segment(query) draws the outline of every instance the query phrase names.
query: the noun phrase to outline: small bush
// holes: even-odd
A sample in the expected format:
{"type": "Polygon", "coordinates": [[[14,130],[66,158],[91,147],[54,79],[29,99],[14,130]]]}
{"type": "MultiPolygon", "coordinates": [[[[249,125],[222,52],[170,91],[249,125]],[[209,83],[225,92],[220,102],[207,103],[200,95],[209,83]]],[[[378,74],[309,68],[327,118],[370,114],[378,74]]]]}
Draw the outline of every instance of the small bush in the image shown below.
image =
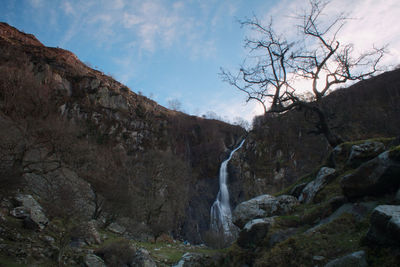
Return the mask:
{"type": "Polygon", "coordinates": [[[124,239],[119,239],[107,244],[100,248],[95,251],[95,254],[103,258],[107,266],[120,266],[129,265],[133,260],[135,256],[136,251],[134,247],[130,244],[128,240],[124,239]]]}
{"type": "Polygon", "coordinates": [[[232,244],[233,240],[234,242],[234,238],[235,237],[227,236],[222,232],[224,231],[217,231],[209,230],[205,232],[204,232],[202,236],[202,237],[204,241],[207,246],[212,248],[219,249],[225,248],[232,244]]]}

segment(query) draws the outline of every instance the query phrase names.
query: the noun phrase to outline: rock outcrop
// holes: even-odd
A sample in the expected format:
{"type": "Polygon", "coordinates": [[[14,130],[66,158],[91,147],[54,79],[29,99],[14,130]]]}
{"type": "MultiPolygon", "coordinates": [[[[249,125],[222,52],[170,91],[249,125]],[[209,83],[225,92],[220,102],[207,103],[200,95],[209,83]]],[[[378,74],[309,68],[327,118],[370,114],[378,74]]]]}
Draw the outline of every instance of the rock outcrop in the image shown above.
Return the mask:
{"type": "Polygon", "coordinates": [[[386,151],[375,158],[363,164],[354,172],[343,177],[340,183],[345,195],[350,198],[354,198],[369,195],[381,195],[396,191],[400,185],[400,161],[397,159],[390,156],[391,151],[386,151]]]}
{"type": "Polygon", "coordinates": [[[243,228],[239,234],[237,241],[238,245],[244,248],[251,248],[255,247],[261,243],[264,239],[268,233],[268,231],[271,226],[274,222],[274,221],[273,217],[268,218],[254,219],[246,223],[246,224],[243,228]]]}
{"type": "Polygon", "coordinates": [[[375,243],[381,245],[392,246],[390,245],[400,246],[400,206],[388,205],[381,205],[375,208],[371,216],[370,223],[371,223],[370,228],[367,234],[367,238],[370,242],[375,243]]]}
{"type": "Polygon", "coordinates": [[[44,212],[43,209],[37,201],[30,195],[24,195],[20,194],[15,197],[18,207],[15,208],[9,213],[13,216],[17,218],[24,219],[24,223],[26,227],[38,230],[42,230],[45,228],[49,221],[44,212]]]}
{"type": "Polygon", "coordinates": [[[237,205],[233,212],[233,223],[239,227],[242,228],[250,221],[254,219],[269,217],[276,215],[283,215],[287,213],[293,209],[299,203],[295,197],[287,195],[283,195],[278,197],[274,197],[270,195],[265,194],[241,203],[237,205]]]}
{"type": "Polygon", "coordinates": [[[351,166],[352,167],[357,167],[362,163],[366,161],[370,160],[377,156],[385,150],[385,147],[383,143],[375,141],[367,141],[365,142],[357,145],[353,145],[351,148],[350,154],[346,163],[346,164],[351,166]]]}
{"type": "Polygon", "coordinates": [[[84,258],[84,262],[85,266],[90,267],[105,267],[107,266],[101,258],[93,254],[87,254],[84,258]]]}
{"type": "Polygon", "coordinates": [[[300,194],[299,199],[300,202],[308,203],[312,202],[315,196],[322,188],[336,177],[336,173],[335,169],[330,168],[326,167],[322,167],[324,168],[321,168],[316,177],[314,180],[307,184],[300,194]]]}
{"type": "Polygon", "coordinates": [[[139,249],[135,251],[137,252],[136,253],[134,258],[131,262],[129,266],[136,267],[134,266],[153,267],[157,267],[157,265],[153,259],[151,257],[148,251],[144,249],[139,249]]]}

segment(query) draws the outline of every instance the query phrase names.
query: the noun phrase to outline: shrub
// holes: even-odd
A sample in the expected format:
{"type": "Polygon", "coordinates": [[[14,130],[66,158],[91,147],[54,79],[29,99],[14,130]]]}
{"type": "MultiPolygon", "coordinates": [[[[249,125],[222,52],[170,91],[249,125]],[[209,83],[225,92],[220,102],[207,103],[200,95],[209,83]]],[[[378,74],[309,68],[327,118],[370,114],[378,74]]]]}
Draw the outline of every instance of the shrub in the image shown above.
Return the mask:
{"type": "Polygon", "coordinates": [[[100,248],[95,251],[95,254],[103,258],[107,266],[121,266],[128,265],[132,262],[135,257],[136,249],[130,244],[128,240],[124,239],[119,239],[107,244],[100,248]]]}

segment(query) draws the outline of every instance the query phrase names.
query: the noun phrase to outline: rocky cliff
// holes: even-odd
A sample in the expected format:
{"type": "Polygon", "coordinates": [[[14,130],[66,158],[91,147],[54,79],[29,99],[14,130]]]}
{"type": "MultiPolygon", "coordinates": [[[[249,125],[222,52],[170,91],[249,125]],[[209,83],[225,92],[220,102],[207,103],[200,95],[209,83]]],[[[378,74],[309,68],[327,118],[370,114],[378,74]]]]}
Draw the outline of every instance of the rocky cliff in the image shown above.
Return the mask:
{"type": "Polygon", "coordinates": [[[17,190],[31,194],[51,212],[50,218],[58,218],[78,215],[79,220],[97,219],[107,224],[115,220],[136,235],[158,236],[163,233],[201,243],[201,232],[208,228],[210,207],[218,191],[218,167],[228,151],[240,141],[245,133],[245,129],[214,120],[209,120],[166,109],[150,99],[135,93],[129,88],[110,77],[85,65],[72,53],[60,48],[46,47],[32,35],[23,33],[4,23],[0,23],[0,92],[1,176],[2,198],[17,190]]]}

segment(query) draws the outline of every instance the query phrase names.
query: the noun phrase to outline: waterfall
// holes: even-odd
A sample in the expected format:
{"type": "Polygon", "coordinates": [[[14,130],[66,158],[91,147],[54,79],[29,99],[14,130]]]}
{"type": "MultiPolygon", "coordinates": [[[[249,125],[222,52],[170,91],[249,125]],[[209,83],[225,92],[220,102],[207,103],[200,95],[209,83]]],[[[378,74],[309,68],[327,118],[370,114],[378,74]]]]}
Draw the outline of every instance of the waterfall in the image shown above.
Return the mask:
{"type": "Polygon", "coordinates": [[[234,149],[226,160],[222,162],[220,169],[219,178],[219,186],[220,188],[216,199],[211,208],[211,212],[210,217],[211,217],[210,228],[215,231],[219,231],[223,230],[225,235],[228,236],[232,235],[232,231],[234,227],[232,223],[232,215],[230,206],[229,195],[227,184],[228,173],[227,169],[228,163],[231,159],[233,155],[237,150],[241,148],[245,140],[245,138],[236,149],[234,149]]]}

